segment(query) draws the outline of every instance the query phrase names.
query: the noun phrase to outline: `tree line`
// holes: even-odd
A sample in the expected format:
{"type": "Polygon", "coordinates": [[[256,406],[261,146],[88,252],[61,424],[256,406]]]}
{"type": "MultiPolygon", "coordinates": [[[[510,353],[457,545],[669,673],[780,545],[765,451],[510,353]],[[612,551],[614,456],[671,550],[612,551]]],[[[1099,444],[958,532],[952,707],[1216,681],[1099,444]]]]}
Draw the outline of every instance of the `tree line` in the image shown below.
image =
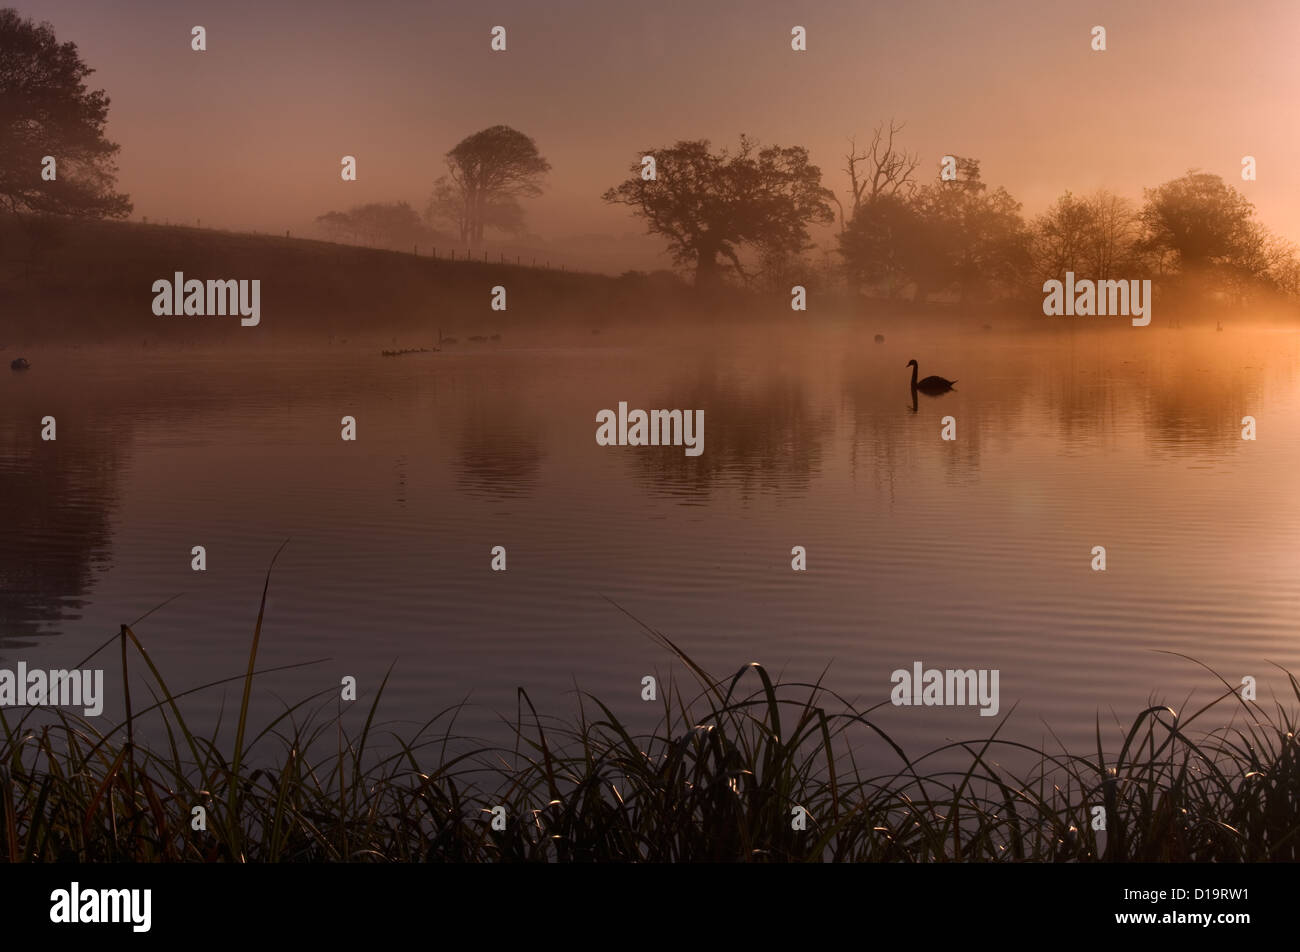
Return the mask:
{"type": "MultiPolygon", "coordinates": [[[[1242,303],[1268,293],[1300,298],[1300,264],[1295,247],[1258,222],[1252,203],[1217,174],[1196,170],[1144,191],[1140,203],[1106,190],[1082,196],[1068,191],[1030,221],[1007,189],[984,182],[978,158],[945,155],[934,178],[922,181],[920,158],[899,144],[904,125],[894,121],[878,126],[862,149],[851,139],[843,170],[848,184],[842,198],[829,188],[803,146],[763,146],[742,135],[737,146],[715,149],[703,138],[640,151],[626,179],[603,192],[604,202],[628,206],[702,290],[732,282],[776,288],[810,274],[811,228],[839,225],[832,242],[834,272],[851,290],[888,299],[924,302],[939,296],[963,302],[1038,295],[1043,281],[1070,272],[1098,280],[1147,278],[1242,303]]],[[[59,43],[50,27],[0,9],[0,207],[26,223],[33,236],[57,217],[122,218],[132,211],[129,197],[115,191],[117,146],[105,137],[109,98],[86,87],[90,70],[73,43],[59,43]]],[[[422,211],[405,202],[371,203],[318,216],[317,225],[335,239],[396,249],[442,241],[478,250],[491,235],[522,235],[526,230],[522,200],[539,195],[551,166],[530,136],[503,124],[468,135],[445,154],[446,172],[436,179],[422,211]]]]}
{"type": "Polygon", "coordinates": [[[1255,217],[1254,205],[1218,175],[1193,169],[1180,177],[1146,190],[1140,204],[1104,189],[1085,196],[1066,191],[1044,213],[1026,221],[1021,204],[1003,187],[984,182],[978,158],[945,156],[933,180],[919,180],[920,159],[897,144],[903,125],[892,121],[876,127],[869,145],[860,150],[852,139],[845,158],[846,201],[822,185],[821,173],[802,148],[758,147],[743,136],[737,150],[712,152],[706,140],[685,141],[643,153],[655,157],[655,178],[646,177],[644,163],[634,164],[631,177],[605,193],[604,200],[628,205],[652,233],[664,237],[678,264],[694,270],[697,286],[718,283],[729,272],[745,284],[766,279],[775,286],[809,267],[800,257],[811,248],[808,226],[839,221],[834,243],[841,277],[852,290],[885,298],[924,302],[939,296],[963,302],[1037,296],[1044,281],[1071,272],[1097,280],[1148,278],[1243,303],[1263,294],[1300,297],[1300,264],[1295,246],[1275,235],[1255,217]]]}
{"type": "MultiPolygon", "coordinates": [[[[1045,212],[1028,220],[1007,188],[985,182],[978,158],[945,155],[932,180],[920,179],[921,160],[898,143],[905,126],[892,120],[877,127],[865,147],[852,140],[844,157],[844,198],[822,184],[822,172],[803,147],[762,146],[742,135],[737,146],[714,150],[708,140],[681,140],[671,146],[643,149],[625,180],[603,192],[603,201],[628,206],[702,290],[730,283],[775,288],[809,274],[812,227],[839,225],[832,239],[835,273],[851,291],[890,300],[975,302],[1036,296],[1046,280],[1072,273],[1097,280],[1146,278],[1243,304],[1261,295],[1300,297],[1300,264],[1295,247],[1259,223],[1252,204],[1220,176],[1197,169],[1145,191],[1140,203],[1105,189],[1081,196],[1067,190],[1045,212]]],[[[468,137],[446,154],[448,172],[436,181],[422,218],[406,203],[361,206],[344,215],[330,213],[319,220],[366,242],[408,247],[423,227],[450,226],[462,244],[476,250],[490,233],[518,235],[524,231],[523,198],[539,195],[548,164],[529,135],[496,125],[468,137]]]]}

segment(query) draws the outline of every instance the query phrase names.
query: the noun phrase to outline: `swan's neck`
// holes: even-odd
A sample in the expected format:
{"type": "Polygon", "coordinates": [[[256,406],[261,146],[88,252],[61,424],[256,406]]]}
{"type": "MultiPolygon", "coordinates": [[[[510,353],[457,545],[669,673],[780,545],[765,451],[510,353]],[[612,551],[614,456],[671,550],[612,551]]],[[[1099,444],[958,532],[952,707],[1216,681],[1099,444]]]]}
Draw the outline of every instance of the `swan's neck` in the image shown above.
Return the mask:
{"type": "Polygon", "coordinates": [[[919,366],[914,364],[912,368],[912,376],[911,381],[913,387],[917,384],[919,366]]]}

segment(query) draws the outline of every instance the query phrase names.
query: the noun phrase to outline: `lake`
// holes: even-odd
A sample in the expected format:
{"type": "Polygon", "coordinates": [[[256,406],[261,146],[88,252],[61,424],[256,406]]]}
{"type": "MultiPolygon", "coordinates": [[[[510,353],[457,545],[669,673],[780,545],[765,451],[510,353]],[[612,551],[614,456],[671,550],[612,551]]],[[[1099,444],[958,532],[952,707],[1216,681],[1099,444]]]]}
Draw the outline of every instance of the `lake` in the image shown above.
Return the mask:
{"type": "MultiPolygon", "coordinates": [[[[1015,706],[1006,735],[1087,752],[1099,717],[1107,731],[1148,704],[1209,701],[1223,686],[1177,651],[1211,666],[1233,684],[1255,676],[1261,701],[1291,693],[1278,665],[1300,671],[1300,498],[1300,333],[1280,329],[1138,328],[1080,320],[1058,332],[956,329],[919,320],[889,326],[879,344],[869,323],[540,333],[386,359],[370,344],[236,353],[155,350],[31,350],[31,370],[0,377],[0,666],[72,667],[126,623],[154,610],[134,627],[176,691],[243,673],[264,577],[276,548],[289,540],[272,573],[259,667],[320,661],[257,681],[255,723],[315,691],[335,699],[343,676],[358,678],[361,714],[391,664],[381,717],[400,729],[468,698],[460,731],[500,740],[523,687],[541,712],[566,716],[576,712],[575,688],[596,695],[636,726],[649,728],[660,708],[641,700],[642,677],[689,677],[636,623],[652,625],[718,677],[758,660],[786,680],[817,680],[864,708],[911,752],[986,734],[1015,706]],[[982,717],[976,707],[891,706],[891,671],[923,666],[999,671],[1000,714],[982,717]],[[694,458],[678,447],[597,446],[597,412],[628,407],[704,410],[704,453],[694,458]],[[955,392],[911,402],[908,359],[957,382],[955,392]],[[57,441],[41,441],[41,418],[57,418],[57,441]],[[792,571],[792,546],[806,547],[807,571],[792,571]],[[340,439],[342,416],[356,418],[357,440],[340,439]],[[191,570],[192,547],[205,546],[207,571],[191,570]],[[507,571],[492,571],[492,547],[506,547],[507,571]],[[1258,439],[1242,440],[1242,417],[1257,420],[1258,439]],[[1093,571],[1094,546],[1105,546],[1106,571],[1093,571]],[[956,439],[940,438],[951,415],[956,439]]],[[[187,696],[184,709],[199,726],[238,708],[240,682],[187,696]]],[[[106,668],[107,717],[122,708],[116,645],[90,665],[106,668]]]]}

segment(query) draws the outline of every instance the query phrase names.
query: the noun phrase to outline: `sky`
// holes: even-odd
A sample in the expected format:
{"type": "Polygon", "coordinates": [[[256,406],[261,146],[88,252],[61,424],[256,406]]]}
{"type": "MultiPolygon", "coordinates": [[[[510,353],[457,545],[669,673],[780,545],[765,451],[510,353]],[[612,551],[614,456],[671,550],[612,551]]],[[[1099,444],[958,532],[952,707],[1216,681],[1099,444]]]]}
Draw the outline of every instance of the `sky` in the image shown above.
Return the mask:
{"type": "Polygon", "coordinates": [[[900,144],[920,155],[928,179],[946,153],[979,158],[985,181],[1008,188],[1031,218],[1067,189],[1082,194],[1103,186],[1130,197],[1195,168],[1220,174],[1255,203],[1261,220],[1285,237],[1300,243],[1300,126],[1293,117],[1300,90],[1293,46],[1300,33],[1300,2],[1267,0],[1249,5],[1201,0],[1093,2],[915,0],[899,3],[750,0],[416,2],[412,0],[212,0],[9,0],[22,15],[51,23],[61,41],[75,41],[94,72],[88,81],[111,97],[108,137],[121,144],[119,185],[135,202],[133,217],[259,230],[304,229],[320,213],[366,202],[405,200],[422,209],[447,150],[468,134],[501,122],[530,134],[553,167],[543,196],[527,203],[531,230],[547,242],[624,247],[651,267],[668,263],[626,207],[605,205],[599,195],[627,176],[644,151],[683,139],[708,138],[718,147],[747,134],[763,144],[806,146],[829,187],[844,195],[846,140],[892,118],[907,123],[900,144]],[[342,155],[357,156],[359,181],[344,184],[339,174],[342,155]],[[1241,160],[1248,153],[1258,162],[1258,181],[1241,181],[1241,160]],[[207,52],[189,49],[194,24],[207,28],[207,52]],[[490,30],[507,27],[507,51],[490,51],[490,30]],[[794,25],[807,28],[807,52],[789,48],[794,25]],[[1090,49],[1093,26],[1107,28],[1107,51],[1090,49]]]}

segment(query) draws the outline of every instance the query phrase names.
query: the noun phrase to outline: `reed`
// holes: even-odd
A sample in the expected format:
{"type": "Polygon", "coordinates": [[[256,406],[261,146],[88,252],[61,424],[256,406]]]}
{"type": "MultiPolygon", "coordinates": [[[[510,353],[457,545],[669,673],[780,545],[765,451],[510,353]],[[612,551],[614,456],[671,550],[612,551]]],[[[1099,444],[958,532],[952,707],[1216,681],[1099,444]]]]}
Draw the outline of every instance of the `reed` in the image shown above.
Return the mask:
{"type": "MultiPolygon", "coordinates": [[[[914,758],[858,709],[819,682],[776,683],[761,664],[748,664],[727,678],[715,679],[661,632],[645,632],[688,670],[690,685],[666,684],[656,727],[635,736],[609,705],[585,693],[568,719],[541,716],[521,688],[508,747],[481,744],[455,731],[462,704],[450,705],[404,736],[378,721],[382,684],[357,732],[326,711],[335,688],[291,704],[256,731],[249,713],[265,606],[265,587],[245,673],[174,694],[130,625],[118,633],[125,684],[130,666],[144,664],[153,703],[128,702],[125,721],[105,730],[62,710],[41,724],[0,714],[0,858],[10,862],[688,862],[701,861],[965,862],[1292,861],[1300,858],[1300,768],[1295,711],[1244,701],[1225,680],[1219,697],[1189,714],[1156,705],[1139,712],[1112,753],[1105,750],[1099,720],[1095,752],[1053,752],[1001,738],[1010,711],[986,738],[949,743],[914,758]],[[223,751],[219,725],[202,737],[184,719],[181,701],[195,692],[236,680],[244,683],[234,748],[223,751]],[[898,761],[892,772],[868,774],[854,760],[866,742],[886,747],[898,761]],[[155,718],[166,744],[137,746],[136,727],[155,718]],[[1091,829],[1094,806],[1106,808],[1105,838],[1091,829]],[[506,807],[506,829],[493,830],[491,807],[506,807]],[[794,807],[807,810],[807,829],[792,829],[794,807]],[[206,809],[206,830],[192,829],[195,806],[206,809]],[[1000,759],[1034,764],[1016,775],[1000,759]]],[[[1297,703],[1300,684],[1288,674],[1297,703]]]]}

